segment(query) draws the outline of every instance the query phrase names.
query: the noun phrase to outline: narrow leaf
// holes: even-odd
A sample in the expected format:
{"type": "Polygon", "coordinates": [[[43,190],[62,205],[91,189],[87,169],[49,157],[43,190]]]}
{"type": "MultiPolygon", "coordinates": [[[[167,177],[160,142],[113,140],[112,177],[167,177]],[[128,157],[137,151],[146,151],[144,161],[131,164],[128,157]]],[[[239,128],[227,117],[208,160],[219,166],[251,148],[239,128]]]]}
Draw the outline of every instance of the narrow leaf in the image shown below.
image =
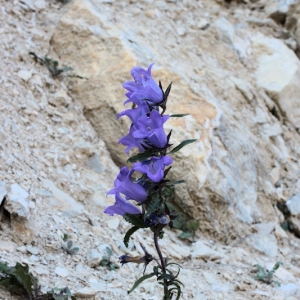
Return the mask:
{"type": "Polygon", "coordinates": [[[70,68],[72,67],[67,66],[63,68],[62,71],[62,72],[66,72],[74,69],[70,68]]]}
{"type": "Polygon", "coordinates": [[[133,163],[137,161],[141,161],[145,160],[150,157],[152,156],[153,152],[153,151],[154,150],[150,149],[142,153],[140,153],[131,157],[126,161],[129,162],[133,163]]]}
{"type": "Polygon", "coordinates": [[[169,274],[164,274],[160,275],[157,279],[158,280],[167,280],[171,281],[173,278],[173,276],[169,274]]]}
{"type": "Polygon", "coordinates": [[[185,183],[185,180],[180,180],[176,181],[170,181],[166,183],[166,186],[172,186],[178,184],[185,183]]]}
{"type": "Polygon", "coordinates": [[[141,277],[136,281],[131,289],[131,291],[130,289],[127,293],[129,294],[140,284],[144,281],[154,276],[155,274],[153,273],[149,273],[151,274],[147,274],[141,277]]]}
{"type": "Polygon", "coordinates": [[[187,140],[186,140],[182,142],[172,150],[168,153],[171,154],[177,152],[182,148],[187,145],[196,141],[198,139],[189,139],[187,140]]]}
{"type": "Polygon", "coordinates": [[[122,217],[128,222],[131,223],[131,224],[140,228],[145,228],[149,227],[149,226],[145,224],[145,222],[141,219],[138,217],[141,215],[131,214],[126,214],[122,217]]]}
{"type": "Polygon", "coordinates": [[[191,114],[172,114],[174,115],[169,115],[169,117],[182,117],[190,115],[191,114]]]}
{"type": "Polygon", "coordinates": [[[123,241],[126,247],[128,248],[129,238],[130,240],[131,235],[139,229],[140,229],[139,227],[135,226],[133,226],[133,227],[129,229],[126,233],[124,237],[124,240],[123,241]]]}

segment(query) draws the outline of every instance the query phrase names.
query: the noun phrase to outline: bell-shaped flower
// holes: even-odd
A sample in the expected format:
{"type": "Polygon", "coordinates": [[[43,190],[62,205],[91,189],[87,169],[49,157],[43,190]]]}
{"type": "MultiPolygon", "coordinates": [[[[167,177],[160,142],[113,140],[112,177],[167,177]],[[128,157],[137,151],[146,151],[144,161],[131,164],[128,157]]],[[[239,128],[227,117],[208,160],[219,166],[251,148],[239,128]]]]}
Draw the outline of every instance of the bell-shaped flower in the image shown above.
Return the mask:
{"type": "Polygon", "coordinates": [[[143,174],[147,174],[148,178],[150,179],[154,182],[159,182],[163,179],[165,166],[172,164],[173,160],[171,157],[167,156],[163,156],[161,157],[153,157],[149,160],[146,160],[141,162],[137,162],[134,164],[132,169],[138,171],[143,174]]]}
{"type": "Polygon", "coordinates": [[[144,118],[137,120],[136,125],[136,130],[133,130],[132,135],[135,138],[146,138],[154,147],[159,148],[163,148],[166,146],[167,142],[167,137],[163,127],[163,124],[167,121],[169,117],[167,116],[162,116],[162,118],[160,114],[157,110],[153,110],[150,114],[149,118],[145,119],[144,118]]]}
{"type": "Polygon", "coordinates": [[[125,116],[129,117],[133,124],[134,123],[139,119],[144,118],[148,118],[148,116],[147,116],[150,112],[149,106],[144,102],[142,102],[136,108],[132,109],[128,109],[124,111],[123,111],[117,115],[117,118],[119,118],[123,116],[125,116]]]}
{"type": "Polygon", "coordinates": [[[121,193],[125,195],[127,199],[131,199],[137,201],[137,202],[141,202],[145,201],[147,197],[147,193],[145,189],[139,184],[135,183],[131,180],[131,176],[134,171],[135,170],[130,170],[125,166],[123,167],[122,167],[114,183],[115,188],[109,191],[107,194],[114,194],[121,193]]]}
{"type": "Polygon", "coordinates": [[[135,81],[131,81],[123,83],[123,87],[129,91],[126,95],[129,99],[124,103],[133,102],[138,104],[142,101],[147,101],[151,103],[160,103],[163,99],[163,93],[161,89],[153,79],[151,74],[151,70],[154,64],[152,64],[148,67],[147,71],[140,67],[136,67],[132,68],[131,73],[135,81]]]}
{"type": "Polygon", "coordinates": [[[133,137],[133,133],[135,132],[136,128],[136,127],[133,123],[130,128],[130,130],[129,134],[121,138],[118,143],[122,144],[126,146],[125,152],[128,154],[131,148],[137,147],[140,151],[142,151],[143,153],[144,149],[142,145],[143,143],[143,139],[133,137]]]}
{"type": "Polygon", "coordinates": [[[117,194],[116,192],[115,199],[115,204],[106,208],[103,212],[112,216],[115,214],[119,215],[123,215],[122,216],[127,213],[130,214],[139,214],[141,213],[139,209],[137,207],[123,199],[118,192],[117,194]]]}

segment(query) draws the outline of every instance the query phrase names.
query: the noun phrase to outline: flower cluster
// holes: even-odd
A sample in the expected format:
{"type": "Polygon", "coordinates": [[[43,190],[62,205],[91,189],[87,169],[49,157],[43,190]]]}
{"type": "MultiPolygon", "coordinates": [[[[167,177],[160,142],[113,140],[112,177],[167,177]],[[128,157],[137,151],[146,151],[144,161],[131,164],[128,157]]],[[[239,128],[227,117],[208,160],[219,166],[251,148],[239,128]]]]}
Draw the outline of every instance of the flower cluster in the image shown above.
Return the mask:
{"type": "Polygon", "coordinates": [[[171,89],[171,83],[164,92],[160,82],[156,84],[151,75],[151,71],[153,64],[146,70],[136,66],[130,71],[135,80],[123,83],[123,87],[127,90],[125,103],[133,102],[133,108],[121,112],[117,117],[127,116],[131,121],[129,133],[118,141],[127,147],[124,152],[128,153],[133,148],[137,148],[141,153],[128,158],[133,164],[131,169],[125,166],[122,167],[114,183],[114,188],[107,193],[115,195],[115,201],[114,205],[107,207],[104,212],[110,215],[120,215],[133,226],[125,233],[124,242],[126,248],[132,234],[142,228],[150,228],[153,234],[153,241],[160,261],[154,257],[141,245],[144,251],[144,255],[135,257],[126,254],[119,257],[121,264],[131,263],[144,264],[144,272],[151,261],[155,260],[157,264],[153,269],[152,273],[143,276],[137,280],[128,294],[132,292],[141,282],[155,275],[158,281],[164,288],[164,300],[171,300],[175,294],[180,298],[182,283],[178,280],[179,270],[176,275],[168,266],[175,263],[167,263],[159,247],[158,239],[163,238],[164,233],[163,229],[167,226],[173,228],[173,222],[178,215],[169,209],[171,207],[170,202],[174,197],[174,186],[185,181],[170,181],[166,177],[174,160],[166,154],[172,154],[178,151],[183,147],[196,140],[187,140],[182,142],[170,151],[171,144],[169,143],[171,132],[166,134],[163,126],[170,117],[182,117],[186,114],[164,115],[169,94],[171,89]]]}
{"type": "Polygon", "coordinates": [[[106,208],[104,212],[111,215],[118,214],[118,215],[133,214],[141,214],[141,210],[128,201],[133,200],[141,204],[149,198],[149,193],[153,185],[151,182],[158,183],[162,181],[165,175],[165,167],[171,165],[173,161],[172,158],[166,155],[166,150],[169,145],[167,136],[163,127],[164,124],[170,117],[159,112],[160,107],[165,108],[166,103],[169,90],[165,93],[160,84],[158,85],[153,79],[151,75],[151,71],[153,64],[151,64],[147,70],[139,67],[134,67],[131,71],[134,81],[125,82],[123,86],[128,92],[126,93],[127,99],[124,104],[133,102],[136,107],[122,112],[117,116],[118,118],[126,116],[130,119],[132,123],[128,134],[118,141],[127,147],[125,151],[127,153],[133,148],[138,148],[142,153],[149,150],[153,153],[149,158],[142,161],[135,162],[130,171],[126,166],[122,167],[114,183],[115,187],[107,193],[115,195],[115,204],[106,208]],[[144,175],[139,179],[134,182],[132,174],[136,171],[144,175]]]}

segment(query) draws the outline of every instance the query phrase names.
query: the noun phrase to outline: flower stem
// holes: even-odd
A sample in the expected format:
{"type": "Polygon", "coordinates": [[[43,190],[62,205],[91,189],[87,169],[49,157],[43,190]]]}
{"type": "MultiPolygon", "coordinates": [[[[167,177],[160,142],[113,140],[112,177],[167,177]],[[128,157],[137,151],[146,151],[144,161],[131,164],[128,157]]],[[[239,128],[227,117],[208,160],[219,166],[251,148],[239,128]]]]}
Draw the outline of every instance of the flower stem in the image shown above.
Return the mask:
{"type": "MultiPolygon", "coordinates": [[[[162,255],[158,242],[158,236],[160,232],[161,228],[159,228],[154,231],[154,241],[156,250],[160,259],[162,271],[163,274],[166,274],[166,265],[165,260],[162,255]]],[[[167,299],[168,291],[167,280],[164,280],[164,299],[167,299]]]]}

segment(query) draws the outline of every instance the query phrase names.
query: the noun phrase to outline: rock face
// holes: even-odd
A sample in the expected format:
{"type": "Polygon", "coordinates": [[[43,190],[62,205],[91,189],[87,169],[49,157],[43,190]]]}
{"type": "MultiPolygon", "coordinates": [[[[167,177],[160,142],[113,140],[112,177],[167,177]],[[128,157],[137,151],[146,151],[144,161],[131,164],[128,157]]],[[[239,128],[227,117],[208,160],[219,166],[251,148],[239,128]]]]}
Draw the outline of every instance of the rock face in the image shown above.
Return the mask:
{"type": "Polygon", "coordinates": [[[175,178],[185,179],[187,184],[177,188],[177,204],[184,212],[201,221],[202,230],[226,240],[234,236],[244,236],[247,232],[248,224],[255,222],[276,222],[277,218],[272,203],[279,199],[279,195],[274,185],[274,166],[285,163],[290,155],[282,138],[283,131],[280,120],[287,118],[295,127],[299,123],[300,109],[298,98],[300,62],[295,55],[282,41],[253,32],[246,40],[226,18],[217,19],[210,28],[203,33],[170,35],[163,45],[154,37],[156,33],[166,32],[172,28],[171,23],[157,24],[153,18],[146,16],[149,24],[153,23],[152,32],[145,30],[139,20],[130,23],[132,12],[120,11],[116,18],[111,7],[104,8],[97,1],[77,0],[69,6],[59,23],[52,37],[51,44],[58,55],[67,63],[76,67],[76,71],[90,80],[73,82],[72,95],[75,99],[83,104],[86,116],[105,143],[114,161],[120,166],[126,162],[123,148],[115,142],[126,133],[128,126],[127,120],[116,120],[115,115],[123,109],[122,103],[125,98],[121,86],[122,82],[130,79],[129,71],[134,64],[145,66],[154,60],[157,65],[154,74],[155,78],[160,79],[165,87],[173,80],[169,109],[169,113],[191,113],[184,119],[172,119],[167,125],[167,130],[173,129],[172,141],[175,145],[184,139],[197,138],[198,142],[175,155],[175,163],[171,175],[175,178]],[[185,45],[178,50],[174,46],[181,38],[185,36],[185,45]],[[186,56],[199,57],[193,60],[193,67],[185,63],[186,56]],[[251,65],[255,78],[248,75],[247,64],[251,65]],[[153,36],[150,44],[146,34],[153,36]],[[176,65],[172,61],[171,56],[176,57],[176,65]],[[234,72],[234,76],[228,76],[229,72],[234,72]],[[222,64],[217,64],[222,56],[222,64]],[[159,56],[156,49],[160,49],[159,56]],[[259,90],[255,90],[255,84],[259,90]]]}
{"type": "Polygon", "coordinates": [[[287,200],[286,204],[288,209],[290,213],[289,222],[289,226],[290,226],[292,231],[296,234],[296,236],[300,237],[300,192],[289,199],[287,200]]]}
{"type": "MultiPolygon", "coordinates": [[[[300,283],[299,228],[300,162],[299,106],[300,1],[286,0],[217,1],[81,0],[61,1],[23,0],[1,2],[0,29],[1,42],[0,79],[0,259],[12,266],[17,262],[26,263],[45,291],[57,287],[67,286],[81,298],[100,299],[127,299],[127,291],[143,272],[143,267],[127,263],[115,272],[98,265],[108,246],[111,250],[110,262],[117,264],[121,255],[137,256],[143,254],[142,243],[151,255],[157,256],[150,231],[140,230],[131,235],[128,248],[123,244],[124,234],[132,227],[122,217],[103,214],[105,207],[114,203],[114,198],[105,195],[113,186],[120,166],[124,165],[128,157],[117,142],[128,130],[129,121],[125,118],[116,120],[116,114],[123,110],[124,92],[120,84],[131,79],[129,71],[135,65],[146,67],[154,61],[153,75],[156,81],[161,80],[164,88],[173,82],[168,109],[169,113],[190,113],[186,118],[171,118],[166,124],[166,131],[173,130],[171,141],[175,146],[185,139],[197,138],[197,142],[176,153],[170,175],[175,179],[183,179],[187,182],[176,187],[175,205],[189,216],[200,221],[200,229],[188,240],[179,240],[180,231],[166,229],[164,239],[159,240],[163,255],[183,266],[179,279],[184,283],[183,299],[247,299],[262,298],[278,300],[299,299],[300,283]],[[284,263],[283,268],[276,271],[275,278],[282,284],[280,289],[254,280],[253,265],[258,264],[271,269],[278,260],[284,263]],[[60,66],[70,66],[75,70],[53,77],[45,66],[38,63],[28,55],[29,50],[58,61],[60,66]],[[64,251],[69,241],[75,242],[78,251],[64,251]],[[77,79],[76,74],[88,79],[77,79]]],[[[130,300],[163,299],[154,277],[142,283],[130,296],[130,300]]],[[[1,289],[0,298],[13,299],[1,289]]],[[[154,260],[145,272],[151,272],[154,260]]]]}
{"type": "Polygon", "coordinates": [[[296,127],[300,127],[300,112],[299,99],[298,95],[300,94],[300,62],[297,57],[282,41],[262,36],[259,36],[253,39],[253,47],[258,59],[258,68],[256,72],[257,86],[263,88],[278,105],[285,116],[296,127]]]}

